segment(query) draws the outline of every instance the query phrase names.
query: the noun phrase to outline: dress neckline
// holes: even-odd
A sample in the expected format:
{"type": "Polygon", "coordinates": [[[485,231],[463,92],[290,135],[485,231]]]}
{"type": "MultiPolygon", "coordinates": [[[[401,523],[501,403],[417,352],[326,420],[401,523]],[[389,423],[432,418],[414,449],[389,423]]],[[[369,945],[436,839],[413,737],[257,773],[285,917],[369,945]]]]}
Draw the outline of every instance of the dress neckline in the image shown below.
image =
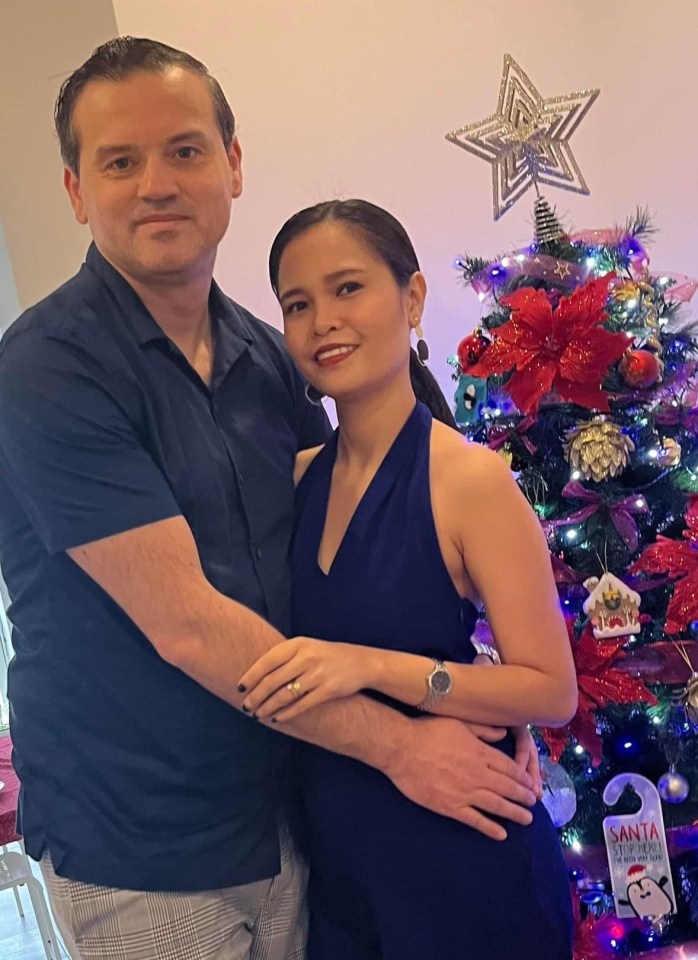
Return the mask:
{"type": "Polygon", "coordinates": [[[319,563],[319,553],[325,531],[332,481],[332,475],[338,450],[339,428],[336,429],[332,438],[326,448],[325,468],[327,481],[323,491],[323,499],[317,512],[319,518],[315,554],[315,563],[318,571],[325,578],[331,577],[344,550],[345,546],[350,539],[362,515],[376,496],[383,496],[392,485],[395,479],[395,471],[390,469],[399,459],[400,452],[416,427],[430,413],[418,400],[395,437],[358,502],[351,516],[329,566],[326,572],[319,563]]]}
{"type": "MultiPolygon", "coordinates": [[[[415,444],[419,446],[419,433],[430,431],[433,419],[430,409],[419,400],[415,405],[390,446],[354,510],[327,570],[320,565],[319,554],[327,518],[333,471],[337,455],[340,430],[336,429],[324,447],[312,461],[300,482],[299,491],[309,484],[313,494],[313,507],[303,514],[303,540],[307,545],[308,556],[319,590],[341,583],[342,577],[350,582],[356,572],[353,566],[360,544],[371,533],[372,524],[398,480],[413,472],[415,444]]],[[[440,551],[430,495],[429,493],[429,516],[434,545],[438,551],[441,573],[447,580],[453,596],[460,609],[463,620],[479,618],[479,608],[470,598],[461,596],[453,581],[440,551]]]]}

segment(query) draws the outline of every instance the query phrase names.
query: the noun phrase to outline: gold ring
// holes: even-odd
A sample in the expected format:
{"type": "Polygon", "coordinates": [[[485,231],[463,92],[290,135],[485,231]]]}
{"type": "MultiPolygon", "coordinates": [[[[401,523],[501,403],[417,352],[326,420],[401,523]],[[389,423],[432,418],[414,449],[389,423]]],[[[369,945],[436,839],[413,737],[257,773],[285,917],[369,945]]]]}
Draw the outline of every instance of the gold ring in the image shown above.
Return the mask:
{"type": "Polygon", "coordinates": [[[300,697],[302,693],[302,683],[297,679],[287,684],[287,690],[292,694],[294,698],[300,697]]]}

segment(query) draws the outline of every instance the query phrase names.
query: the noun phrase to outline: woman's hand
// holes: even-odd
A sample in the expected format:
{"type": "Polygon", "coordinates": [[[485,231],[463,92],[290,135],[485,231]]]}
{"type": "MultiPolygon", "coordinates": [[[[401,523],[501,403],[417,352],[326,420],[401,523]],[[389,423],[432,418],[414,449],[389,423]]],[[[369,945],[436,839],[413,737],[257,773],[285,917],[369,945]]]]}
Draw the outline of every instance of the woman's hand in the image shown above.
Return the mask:
{"type": "Polygon", "coordinates": [[[279,722],[291,720],[307,710],[329,700],[346,697],[371,686],[372,664],[379,652],[371,648],[344,643],[324,641],[305,637],[297,637],[275,645],[253,665],[240,680],[240,690],[247,693],[242,708],[257,718],[279,722]]]}

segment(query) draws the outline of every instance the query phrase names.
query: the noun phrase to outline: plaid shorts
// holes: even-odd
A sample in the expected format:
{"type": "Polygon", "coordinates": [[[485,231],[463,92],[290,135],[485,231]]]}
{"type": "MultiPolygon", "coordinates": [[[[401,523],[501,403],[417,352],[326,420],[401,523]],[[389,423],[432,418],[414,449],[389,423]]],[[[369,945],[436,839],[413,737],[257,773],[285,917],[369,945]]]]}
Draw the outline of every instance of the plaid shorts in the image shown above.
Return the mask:
{"type": "Polygon", "coordinates": [[[56,876],[48,854],[40,863],[57,925],[73,960],[306,960],[307,912],[306,899],[307,869],[284,830],[282,837],[282,871],[272,879],[219,890],[191,893],[132,891],[83,883],[56,876]]]}

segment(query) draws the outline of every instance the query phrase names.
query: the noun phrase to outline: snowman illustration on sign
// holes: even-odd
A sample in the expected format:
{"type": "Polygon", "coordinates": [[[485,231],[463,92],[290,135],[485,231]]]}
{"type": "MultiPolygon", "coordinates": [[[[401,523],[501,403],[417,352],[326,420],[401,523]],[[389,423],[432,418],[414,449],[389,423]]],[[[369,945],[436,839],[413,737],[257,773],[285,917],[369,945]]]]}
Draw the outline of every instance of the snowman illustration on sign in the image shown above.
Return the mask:
{"type": "Polygon", "coordinates": [[[628,869],[627,899],[619,899],[618,904],[625,906],[630,906],[637,918],[656,918],[673,914],[675,910],[674,904],[664,889],[670,879],[665,875],[658,881],[646,874],[646,867],[641,864],[635,864],[628,869]]]}

